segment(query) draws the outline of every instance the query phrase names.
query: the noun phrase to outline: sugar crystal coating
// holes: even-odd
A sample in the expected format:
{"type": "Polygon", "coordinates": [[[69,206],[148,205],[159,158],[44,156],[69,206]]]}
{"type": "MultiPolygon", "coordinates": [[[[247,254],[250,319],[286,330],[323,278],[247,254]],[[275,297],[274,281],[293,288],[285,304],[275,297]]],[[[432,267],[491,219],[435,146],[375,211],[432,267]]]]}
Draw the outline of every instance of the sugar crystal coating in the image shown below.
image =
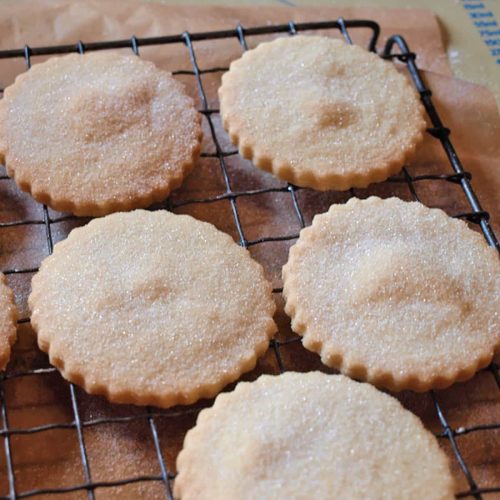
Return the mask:
{"type": "Polygon", "coordinates": [[[422,107],[415,91],[403,75],[398,72],[392,64],[356,46],[350,46],[339,40],[316,36],[294,36],[263,43],[231,64],[229,72],[224,74],[219,92],[221,113],[224,125],[233,143],[238,145],[243,156],[253,160],[256,166],[272,172],[278,177],[301,186],[322,190],[333,189],[345,190],[354,187],[365,187],[372,182],[381,181],[400,170],[406,158],[421,140],[425,124],[422,107]]]}
{"type": "Polygon", "coordinates": [[[16,339],[16,326],[17,312],[14,300],[14,296],[12,292],[5,282],[5,276],[0,272],[0,370],[4,370],[9,360],[11,351],[11,347],[14,343],[16,339]]]}
{"type": "Polygon", "coordinates": [[[189,404],[202,397],[212,397],[224,386],[255,366],[256,360],[267,349],[270,338],[276,330],[272,317],[275,309],[271,285],[264,277],[262,267],[250,258],[248,251],[236,245],[229,236],[210,225],[187,216],[162,211],[154,212],[137,210],[129,213],[119,213],[91,221],[87,226],[73,230],[67,239],[55,245],[54,253],[43,261],[39,272],[33,279],[29,303],[32,313],[32,325],[37,333],[39,346],[66,378],[84,387],[89,393],[102,394],[112,401],[168,407],[177,404],[189,404]]]}
{"type": "Polygon", "coordinates": [[[0,156],[4,156],[8,172],[22,189],[31,193],[34,198],[59,210],[70,211],[79,215],[101,215],[115,211],[147,206],[166,197],[171,190],[179,186],[199,153],[201,135],[200,118],[191,99],[170,73],[160,70],[152,63],[131,55],[109,52],[74,54],[50,59],[18,77],[13,85],[7,88],[0,106],[0,156]]]}
{"type": "Polygon", "coordinates": [[[418,391],[449,386],[453,382],[470,378],[478,370],[491,362],[494,352],[500,348],[500,264],[496,250],[488,246],[481,235],[468,228],[465,222],[451,218],[439,209],[430,209],[419,203],[410,203],[394,198],[384,200],[372,197],[366,200],[351,199],[346,205],[332,205],[329,211],[314,218],[312,226],[303,230],[297,243],[291,248],[288,262],[283,269],[285,310],[292,319],[292,329],[302,336],[305,347],[320,354],[323,362],[349,375],[393,390],[412,389],[418,391]]]}
{"type": "Polygon", "coordinates": [[[360,384],[340,375],[327,375],[319,372],[299,373],[289,372],[279,376],[262,376],[254,383],[239,383],[234,392],[219,394],[212,408],[201,411],[196,425],[186,436],[183,449],[177,459],[178,474],[174,484],[174,495],[182,500],[204,500],[220,498],[292,500],[316,498],[327,499],[453,499],[453,482],[446,457],[434,437],[415,416],[401,406],[398,401],[366,384],[360,384]]]}

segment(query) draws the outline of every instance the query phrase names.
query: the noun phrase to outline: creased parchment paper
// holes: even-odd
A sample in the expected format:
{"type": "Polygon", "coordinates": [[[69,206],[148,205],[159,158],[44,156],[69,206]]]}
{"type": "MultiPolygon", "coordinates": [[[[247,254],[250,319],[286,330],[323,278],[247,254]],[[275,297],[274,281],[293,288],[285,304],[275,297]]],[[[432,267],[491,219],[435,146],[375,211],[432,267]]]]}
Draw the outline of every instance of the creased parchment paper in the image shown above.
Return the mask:
{"type": "MultiPolygon", "coordinates": [[[[138,37],[232,28],[239,22],[246,26],[294,21],[334,19],[342,14],[345,18],[372,18],[382,25],[381,41],[397,31],[405,36],[425,73],[439,110],[467,170],[472,172],[474,185],[486,209],[498,220],[499,171],[499,121],[495,101],[487,89],[451,78],[435,17],[428,11],[342,8],[268,8],[177,7],[129,2],[74,1],[3,2],[0,6],[0,48],[7,48],[127,38],[134,34],[138,37]]],[[[17,492],[74,485],[85,482],[77,437],[73,427],[11,437],[17,492]]],[[[114,481],[142,475],[161,475],[148,421],[141,419],[132,422],[85,426],[84,435],[92,481],[114,481]]],[[[4,384],[10,427],[22,429],[52,423],[74,422],[68,386],[57,373],[10,379],[4,384]]],[[[500,418],[500,397],[490,372],[482,372],[469,382],[436,393],[448,420],[453,427],[489,424],[500,418]]],[[[288,193],[274,193],[241,198],[237,202],[246,238],[295,234],[300,228],[288,193]]],[[[36,267],[48,252],[42,223],[0,229],[0,270],[36,267]]],[[[498,486],[500,457],[499,431],[480,431],[457,437],[458,446],[480,487],[498,486]]],[[[162,451],[170,472],[175,472],[175,460],[186,431],[194,425],[198,408],[210,405],[210,401],[168,412],[156,419],[162,451]]],[[[181,189],[172,194],[173,202],[218,195],[226,190],[217,158],[202,158],[181,189]]],[[[11,180],[0,181],[0,221],[43,220],[42,207],[17,189],[11,180]]],[[[452,214],[469,210],[459,186],[449,183],[423,180],[416,185],[417,193],[425,204],[439,207],[452,214]]],[[[234,191],[284,185],[236,155],[225,159],[234,191]]],[[[19,338],[9,372],[47,366],[46,357],[39,352],[29,322],[19,326],[19,338]]],[[[242,52],[236,39],[194,43],[200,67],[226,66],[242,52]]],[[[144,414],[144,408],[109,404],[100,397],[90,397],[77,389],[81,420],[144,414]]],[[[237,238],[228,200],[209,204],[187,204],[175,210],[212,223],[237,238]]],[[[292,241],[255,245],[250,251],[264,266],[275,287],[281,286],[280,271],[292,241]]],[[[437,141],[428,136],[408,170],[415,174],[451,172],[437,141]]],[[[188,52],[182,45],[141,48],[141,55],[170,70],[191,69],[188,52]]],[[[165,489],[161,482],[145,482],[96,490],[96,498],[164,498],[165,489]]],[[[322,193],[301,189],[297,194],[308,225],[315,213],[326,211],[331,203],[345,201],[350,193],[322,193]]],[[[441,432],[430,395],[398,394],[404,405],[416,413],[433,432],[441,432]]],[[[296,370],[324,369],[317,356],[304,350],[297,342],[281,349],[286,367],[296,370]]],[[[9,284],[14,288],[22,319],[29,316],[26,304],[32,274],[9,275],[9,284]]],[[[411,197],[406,184],[385,182],[354,193],[362,198],[369,195],[411,197]]],[[[7,86],[24,69],[22,60],[0,60],[0,85],[7,86]]],[[[220,80],[221,72],[202,75],[210,107],[218,108],[216,93],[220,80]]],[[[260,373],[279,373],[273,352],[268,352],[245,380],[255,379],[260,373]]],[[[446,439],[439,440],[450,457],[459,492],[469,489],[446,439]]],[[[84,224],[86,219],[53,223],[52,228],[55,241],[63,239],[73,227],[84,224]]],[[[0,495],[6,495],[9,489],[4,454],[0,452],[0,495]]],[[[280,339],[292,335],[278,294],[280,339]]],[[[233,150],[216,114],[212,117],[222,149],[233,150]]],[[[180,79],[201,106],[193,76],[180,75],[180,79]]],[[[205,119],[203,152],[212,153],[216,150],[205,119]]],[[[355,42],[366,44],[367,34],[352,32],[355,42]]],[[[87,498],[84,490],[65,494],[64,498],[87,498]]],[[[251,46],[269,37],[253,37],[248,40],[251,46]]],[[[44,58],[33,58],[34,64],[44,58]]]]}

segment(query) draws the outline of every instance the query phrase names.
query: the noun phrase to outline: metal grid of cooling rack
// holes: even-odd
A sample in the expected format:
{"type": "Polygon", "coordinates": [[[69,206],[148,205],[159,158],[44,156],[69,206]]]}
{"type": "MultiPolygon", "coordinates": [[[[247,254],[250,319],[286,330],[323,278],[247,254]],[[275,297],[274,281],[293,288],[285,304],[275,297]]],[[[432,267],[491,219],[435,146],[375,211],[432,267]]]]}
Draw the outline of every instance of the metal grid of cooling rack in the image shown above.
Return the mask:
{"type": "MultiPolygon", "coordinates": [[[[162,414],[149,407],[141,414],[121,417],[81,420],[75,385],[68,383],[73,418],[72,422],[63,424],[53,423],[25,429],[16,429],[9,424],[9,412],[4,395],[4,382],[11,378],[41,376],[56,372],[54,367],[0,374],[0,411],[2,419],[0,434],[3,439],[10,493],[0,500],[33,497],[44,494],[61,494],[77,491],[86,491],[89,498],[93,500],[95,489],[149,481],[163,482],[166,497],[172,499],[172,482],[176,475],[168,470],[162,452],[156,422],[157,418],[174,417],[198,410],[188,408],[162,414]],[[21,492],[17,490],[10,436],[18,434],[28,435],[53,429],[74,428],[77,435],[85,483],[67,487],[37,489],[21,492]],[[115,481],[93,481],[86,449],[83,428],[110,423],[126,423],[139,419],[145,420],[149,426],[161,474],[137,476],[115,481]]],[[[340,18],[335,21],[298,23],[245,28],[239,25],[234,29],[213,32],[195,33],[186,32],[178,35],[146,38],[133,37],[124,40],[68,45],[17,49],[0,51],[0,58],[24,58],[27,70],[31,65],[31,56],[60,54],[129,47],[138,56],[140,46],[155,46],[169,44],[184,44],[192,64],[192,71],[177,71],[172,74],[191,75],[195,78],[202,106],[199,112],[207,118],[211,136],[215,145],[215,153],[201,155],[217,159],[222,173],[226,189],[223,194],[209,198],[195,199],[174,203],[166,200],[162,208],[172,209],[182,205],[229,200],[240,243],[245,248],[263,243],[297,239],[298,234],[272,236],[249,240],[245,237],[237,205],[237,198],[275,192],[286,192],[290,194],[296,216],[301,227],[306,226],[297,195],[299,188],[289,183],[286,187],[239,191],[233,190],[225,159],[238,151],[225,152],[221,147],[212,118],[219,110],[210,108],[201,77],[203,73],[224,72],[229,68],[212,68],[201,70],[198,65],[193,42],[237,38],[244,52],[248,48],[246,37],[269,34],[295,34],[299,31],[332,29],[340,31],[347,43],[353,44],[348,29],[363,28],[372,30],[367,49],[375,52],[380,29],[376,22],[365,20],[345,20],[340,18]]],[[[449,138],[450,130],[444,126],[432,102],[432,92],[424,85],[415,62],[416,57],[401,36],[395,35],[388,40],[380,56],[387,59],[396,59],[405,64],[433,125],[427,131],[441,143],[448,158],[453,173],[412,176],[404,166],[401,175],[390,178],[387,182],[406,183],[413,198],[420,202],[415,185],[422,181],[431,180],[459,184],[471,208],[470,212],[453,215],[479,225],[488,243],[500,251],[500,246],[489,224],[489,214],[483,210],[471,185],[471,174],[465,171],[449,138]]],[[[477,484],[459,449],[456,437],[475,432],[500,429],[500,422],[469,427],[451,428],[435,393],[430,392],[442,430],[438,437],[449,440],[451,447],[469,486],[469,490],[458,493],[457,497],[473,497],[480,500],[483,494],[500,492],[500,486],[484,488],[477,484]]],[[[52,224],[77,217],[71,216],[52,218],[44,204],[42,220],[23,220],[0,223],[0,228],[35,224],[44,225],[48,252],[53,251],[52,224]]],[[[270,344],[281,372],[287,371],[279,348],[288,343],[300,341],[300,337],[284,341],[272,340],[270,344]]],[[[35,273],[37,268],[4,269],[5,274],[35,273]]],[[[494,364],[487,368],[500,388],[499,367],[494,364]]],[[[0,181],[9,179],[0,175],[0,181]]],[[[282,293],[278,287],[273,293],[282,293]]],[[[29,317],[19,322],[29,322],[29,317]]]]}

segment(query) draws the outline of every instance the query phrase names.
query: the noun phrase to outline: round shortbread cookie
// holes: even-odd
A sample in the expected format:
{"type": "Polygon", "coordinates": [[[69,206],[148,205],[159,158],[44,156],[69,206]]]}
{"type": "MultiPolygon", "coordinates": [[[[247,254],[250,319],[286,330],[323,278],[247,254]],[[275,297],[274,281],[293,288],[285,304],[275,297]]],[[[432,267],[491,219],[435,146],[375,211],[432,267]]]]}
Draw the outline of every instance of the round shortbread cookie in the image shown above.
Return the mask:
{"type": "Polygon", "coordinates": [[[187,433],[183,449],[177,459],[178,474],[174,484],[174,495],[183,500],[223,499],[366,499],[452,499],[454,487],[447,460],[432,434],[425,429],[417,417],[403,408],[397,400],[368,385],[355,382],[341,375],[327,375],[319,372],[289,373],[278,376],[261,376],[256,382],[239,384],[233,392],[220,394],[211,408],[203,410],[199,415],[196,426],[187,433]]]}
{"type": "Polygon", "coordinates": [[[165,199],[171,190],[178,187],[199,155],[201,138],[200,118],[193,101],[171,74],[136,56],[109,52],[94,52],[82,55],[72,54],[55,58],[33,66],[31,70],[17,77],[15,83],[6,89],[0,105],[0,156],[4,156],[8,173],[24,191],[30,192],[35,199],[58,210],[72,212],[78,215],[101,215],[115,211],[143,207],[165,199]]]}
{"type": "Polygon", "coordinates": [[[10,358],[11,351],[11,347],[14,343],[16,339],[16,330],[17,310],[15,305],[14,296],[11,290],[5,283],[5,276],[0,271],[0,371],[5,369],[10,358]]]}
{"type": "Polygon", "coordinates": [[[297,185],[322,190],[334,189],[345,190],[354,187],[365,187],[370,183],[384,180],[398,171],[423,137],[425,122],[418,95],[403,75],[398,72],[392,63],[381,59],[377,55],[335,39],[316,36],[294,36],[263,43],[231,64],[229,72],[223,75],[219,95],[221,112],[224,126],[244,157],[252,160],[255,165],[297,185]]]}
{"type": "Polygon", "coordinates": [[[392,198],[385,200],[372,197],[366,200],[351,199],[344,205],[332,205],[328,212],[315,217],[311,226],[303,230],[297,243],[291,248],[288,262],[283,269],[285,310],[292,319],[292,329],[303,337],[303,343],[306,348],[319,354],[326,365],[337,368],[347,375],[393,390],[411,389],[419,392],[448,386],[455,382],[469,379],[479,369],[489,364],[500,345],[500,265],[496,250],[488,246],[481,235],[468,228],[466,222],[448,217],[442,210],[428,208],[421,204],[392,198]]]}
{"type": "Polygon", "coordinates": [[[130,213],[119,213],[91,221],[87,226],[73,230],[67,239],[55,245],[53,254],[43,261],[39,272],[33,279],[29,303],[32,313],[32,324],[38,336],[38,344],[66,379],[82,386],[88,393],[104,395],[113,402],[156,405],[164,407],[192,403],[200,398],[214,396],[227,384],[255,366],[257,357],[264,353],[276,328],[272,318],[275,310],[271,284],[265,279],[262,267],[250,257],[249,252],[236,244],[230,237],[213,226],[185,215],[176,215],[165,211],[151,212],[138,210],[130,213]]]}

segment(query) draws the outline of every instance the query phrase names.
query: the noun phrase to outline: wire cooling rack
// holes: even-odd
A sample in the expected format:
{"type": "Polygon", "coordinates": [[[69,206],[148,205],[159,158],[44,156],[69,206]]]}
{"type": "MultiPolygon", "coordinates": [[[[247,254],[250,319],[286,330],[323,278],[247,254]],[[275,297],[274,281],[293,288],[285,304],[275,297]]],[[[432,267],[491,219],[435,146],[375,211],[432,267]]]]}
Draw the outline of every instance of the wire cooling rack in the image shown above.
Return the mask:
{"type": "MultiPolygon", "coordinates": [[[[162,451],[156,420],[166,415],[151,408],[130,416],[84,420],[81,415],[75,385],[67,383],[71,403],[72,421],[68,423],[54,423],[28,428],[15,428],[9,420],[9,409],[5,399],[4,385],[7,380],[19,377],[42,377],[56,371],[52,366],[45,368],[0,374],[0,408],[2,419],[0,434],[3,438],[8,482],[8,495],[0,498],[10,500],[49,494],[62,495],[77,491],[86,492],[89,499],[94,499],[96,490],[127,484],[152,481],[163,485],[166,498],[172,499],[172,482],[175,478],[173,471],[168,470],[162,451]],[[11,440],[12,436],[21,434],[28,435],[45,432],[54,429],[74,429],[78,440],[84,483],[58,488],[48,488],[20,491],[16,485],[16,477],[11,440]],[[125,423],[143,419],[149,427],[160,471],[160,475],[144,475],[112,481],[93,481],[83,430],[88,427],[111,423],[125,423]]],[[[27,69],[31,67],[31,56],[123,48],[129,48],[138,56],[140,47],[176,44],[186,47],[192,66],[190,71],[173,71],[174,74],[192,75],[195,79],[202,106],[199,112],[206,117],[216,153],[202,153],[202,157],[214,158],[219,164],[226,191],[215,197],[185,200],[177,203],[167,200],[162,208],[173,209],[185,204],[204,204],[224,200],[229,201],[240,245],[246,248],[268,242],[295,240],[298,234],[268,236],[252,240],[246,238],[237,204],[239,198],[280,191],[290,195],[295,215],[301,228],[305,226],[305,218],[297,194],[300,188],[293,185],[241,191],[233,189],[231,177],[226,164],[227,157],[237,155],[237,151],[224,151],[213,120],[219,110],[210,108],[202,80],[203,73],[223,72],[229,68],[217,67],[200,70],[193,42],[211,41],[219,39],[237,39],[243,50],[248,50],[247,37],[274,34],[295,35],[298,31],[331,29],[340,32],[348,43],[352,43],[349,30],[362,28],[370,30],[368,49],[375,52],[380,30],[377,23],[367,20],[344,20],[340,18],[335,21],[282,24],[248,28],[239,25],[234,29],[201,33],[185,33],[169,36],[138,38],[133,36],[129,39],[112,41],[43,47],[25,47],[21,49],[0,51],[0,59],[23,58],[27,69]]],[[[386,59],[395,59],[405,64],[433,125],[427,131],[442,144],[452,169],[448,173],[412,176],[405,166],[400,175],[390,178],[388,183],[405,183],[414,200],[419,201],[415,184],[429,180],[460,185],[470,207],[470,211],[453,215],[479,225],[489,245],[500,249],[498,242],[489,224],[489,214],[483,210],[471,185],[471,175],[464,168],[449,138],[450,131],[442,122],[432,102],[432,92],[423,82],[416,64],[416,57],[400,35],[390,37],[379,55],[386,59]]],[[[435,393],[431,392],[434,408],[442,428],[438,437],[449,441],[455,457],[468,484],[468,490],[458,493],[457,497],[472,497],[480,500],[484,494],[500,492],[500,484],[493,487],[482,487],[476,481],[457,444],[457,436],[500,429],[500,422],[469,427],[452,428],[435,393]]],[[[47,207],[43,206],[43,218],[0,223],[0,228],[36,224],[44,226],[48,253],[53,251],[52,224],[77,217],[72,216],[52,217],[47,207]]],[[[286,340],[272,340],[270,344],[280,371],[284,372],[288,368],[280,351],[286,343],[300,342],[300,337],[286,340]]],[[[36,272],[37,268],[15,268],[3,270],[5,274],[28,274],[36,272]]],[[[495,379],[496,385],[500,388],[498,366],[492,364],[487,370],[495,379]]],[[[169,413],[169,418],[185,413],[189,408],[169,413]]],[[[10,179],[5,175],[0,175],[0,182],[10,179]]],[[[281,294],[281,288],[275,288],[274,293],[281,294]]],[[[30,322],[28,317],[19,323],[30,322]]]]}

